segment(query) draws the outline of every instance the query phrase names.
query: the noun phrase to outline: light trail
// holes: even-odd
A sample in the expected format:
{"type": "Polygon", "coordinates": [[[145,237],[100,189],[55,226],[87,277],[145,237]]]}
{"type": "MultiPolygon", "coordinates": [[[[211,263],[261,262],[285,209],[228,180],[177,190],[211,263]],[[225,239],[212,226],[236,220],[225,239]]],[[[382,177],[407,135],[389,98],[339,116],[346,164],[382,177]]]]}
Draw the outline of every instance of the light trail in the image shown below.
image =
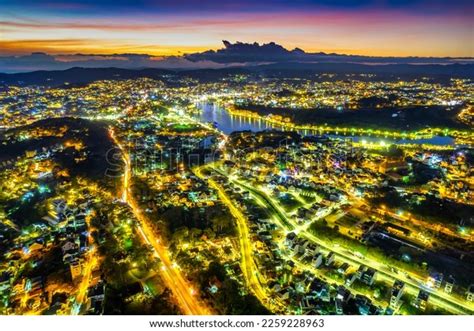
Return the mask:
{"type": "Polygon", "coordinates": [[[211,310],[200,302],[198,298],[194,295],[194,289],[184,277],[178,269],[174,268],[172,263],[168,255],[166,246],[163,245],[161,240],[155,233],[148,219],[142,212],[134,198],[130,187],[132,174],[130,157],[123,146],[115,136],[113,130],[109,130],[110,136],[121,151],[125,165],[123,179],[122,200],[129,205],[138,222],[136,223],[138,231],[144,242],[151,248],[162,263],[163,267],[159,269],[160,276],[165,284],[172,292],[179,306],[186,315],[208,315],[212,314],[211,310]]]}

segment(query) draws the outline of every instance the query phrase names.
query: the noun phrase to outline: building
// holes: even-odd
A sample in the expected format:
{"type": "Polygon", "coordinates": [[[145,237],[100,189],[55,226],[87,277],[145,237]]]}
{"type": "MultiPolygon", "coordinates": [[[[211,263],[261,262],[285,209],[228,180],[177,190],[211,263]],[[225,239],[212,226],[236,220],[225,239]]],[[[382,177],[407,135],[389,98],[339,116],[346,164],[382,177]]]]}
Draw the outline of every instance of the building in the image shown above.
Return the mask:
{"type": "Polygon", "coordinates": [[[474,284],[471,284],[468,289],[466,293],[466,300],[470,302],[473,302],[474,300],[474,284]]]}
{"type": "Polygon", "coordinates": [[[98,282],[95,286],[91,287],[88,289],[87,298],[87,310],[89,314],[102,314],[103,312],[103,303],[105,296],[105,284],[102,282],[98,282]]]}
{"type": "Polygon", "coordinates": [[[352,273],[354,274],[348,276],[346,279],[345,283],[347,286],[351,286],[358,277],[356,273],[352,273]]]}
{"type": "Polygon", "coordinates": [[[434,272],[429,275],[427,283],[428,286],[438,289],[440,288],[443,280],[443,275],[442,273],[434,272]]]}
{"type": "Polygon", "coordinates": [[[337,315],[343,315],[344,313],[343,306],[343,302],[341,300],[337,299],[335,301],[335,310],[337,315]]]}
{"type": "Polygon", "coordinates": [[[82,268],[81,261],[77,258],[76,258],[70,262],[70,269],[72,280],[74,281],[79,277],[81,276],[82,272],[82,268]]]}
{"type": "Polygon", "coordinates": [[[312,296],[321,300],[325,302],[329,302],[330,300],[330,290],[328,284],[317,279],[314,279],[311,283],[309,288],[309,292],[312,296]]]}
{"type": "Polygon", "coordinates": [[[352,298],[352,294],[348,289],[343,286],[339,286],[337,289],[336,300],[339,300],[345,303],[346,303],[352,298]]]}
{"type": "Polygon", "coordinates": [[[399,301],[402,295],[405,287],[405,284],[402,282],[398,280],[396,280],[392,288],[391,292],[390,303],[390,307],[394,309],[398,307],[399,301]]]}
{"type": "Polygon", "coordinates": [[[327,266],[331,265],[334,261],[335,257],[335,254],[332,252],[330,252],[327,257],[326,261],[325,265],[326,263],[326,267],[327,266]]]}
{"type": "Polygon", "coordinates": [[[312,260],[312,264],[315,268],[319,268],[321,265],[323,261],[323,255],[321,253],[317,253],[313,258],[312,260]]]}
{"type": "Polygon", "coordinates": [[[423,291],[425,290],[420,290],[416,299],[415,298],[414,306],[423,311],[427,310],[426,309],[429,297],[429,292],[423,291]]]}
{"type": "Polygon", "coordinates": [[[289,232],[291,233],[288,233],[286,237],[285,244],[290,247],[292,247],[297,237],[295,233],[293,232],[289,232]]]}
{"type": "Polygon", "coordinates": [[[453,287],[455,282],[454,277],[450,275],[446,280],[446,282],[444,290],[447,294],[452,293],[453,287]]]}
{"type": "Polygon", "coordinates": [[[337,272],[341,274],[344,274],[347,270],[349,268],[349,264],[345,262],[343,264],[338,267],[337,272]]]}
{"type": "Polygon", "coordinates": [[[370,286],[371,285],[375,282],[376,278],[377,272],[375,269],[369,268],[364,272],[362,273],[361,280],[366,284],[370,286]]]}
{"type": "Polygon", "coordinates": [[[367,269],[368,268],[364,265],[359,265],[359,267],[356,273],[356,275],[357,279],[361,279],[361,278],[363,274],[367,269]]]}

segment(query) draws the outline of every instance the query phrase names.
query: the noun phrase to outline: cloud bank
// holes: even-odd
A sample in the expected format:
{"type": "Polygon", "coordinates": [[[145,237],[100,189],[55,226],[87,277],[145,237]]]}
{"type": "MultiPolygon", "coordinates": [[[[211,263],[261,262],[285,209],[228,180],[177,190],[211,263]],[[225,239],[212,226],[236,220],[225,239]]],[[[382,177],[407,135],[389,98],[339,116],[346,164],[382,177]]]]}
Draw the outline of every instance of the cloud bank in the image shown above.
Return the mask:
{"type": "Polygon", "coordinates": [[[187,69],[217,69],[232,66],[241,66],[244,64],[234,63],[219,63],[207,60],[191,61],[183,57],[176,56],[162,57],[157,57],[145,54],[115,54],[111,55],[89,54],[81,54],[51,55],[41,52],[37,52],[29,55],[11,56],[0,57],[0,72],[8,73],[21,72],[25,72],[41,70],[63,70],[75,67],[92,68],[102,68],[111,67],[129,69],[154,68],[186,70],[187,69]]]}

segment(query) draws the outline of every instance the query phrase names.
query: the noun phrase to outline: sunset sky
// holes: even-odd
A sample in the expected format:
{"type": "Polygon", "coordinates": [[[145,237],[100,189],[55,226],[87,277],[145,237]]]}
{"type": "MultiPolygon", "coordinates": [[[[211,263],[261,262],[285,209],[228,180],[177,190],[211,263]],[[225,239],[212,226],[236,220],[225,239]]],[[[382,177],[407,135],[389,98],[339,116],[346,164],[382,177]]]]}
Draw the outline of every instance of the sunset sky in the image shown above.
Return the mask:
{"type": "Polygon", "coordinates": [[[331,52],[351,54],[394,56],[474,56],[474,2],[466,0],[400,1],[349,1],[335,0],[312,1],[306,0],[278,1],[259,1],[157,0],[0,0],[0,54],[5,55],[25,54],[38,51],[54,54],[88,53],[93,54],[132,53],[145,53],[155,55],[172,55],[221,48],[221,40],[252,42],[265,42],[274,41],[288,48],[300,47],[308,52],[331,52]]]}

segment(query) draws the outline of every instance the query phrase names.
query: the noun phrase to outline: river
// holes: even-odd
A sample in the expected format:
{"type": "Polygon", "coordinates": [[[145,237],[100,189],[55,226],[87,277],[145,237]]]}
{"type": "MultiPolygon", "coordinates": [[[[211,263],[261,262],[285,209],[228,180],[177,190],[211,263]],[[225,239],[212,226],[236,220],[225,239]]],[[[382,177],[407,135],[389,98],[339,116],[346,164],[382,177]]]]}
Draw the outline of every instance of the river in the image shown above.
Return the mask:
{"type": "MultiPolygon", "coordinates": [[[[196,105],[200,110],[200,114],[195,114],[194,118],[204,123],[214,123],[217,129],[227,134],[237,131],[250,130],[255,132],[272,129],[285,130],[285,128],[268,122],[262,119],[258,119],[241,116],[232,115],[224,108],[212,103],[200,103],[196,105]]],[[[350,138],[356,141],[378,142],[382,141],[388,144],[394,143],[397,144],[427,144],[443,146],[450,145],[454,145],[454,138],[447,136],[434,136],[429,138],[409,139],[398,139],[376,136],[355,135],[328,134],[329,137],[338,138],[350,138]]],[[[321,135],[317,131],[307,130],[298,130],[297,132],[302,135],[321,135]]]]}

